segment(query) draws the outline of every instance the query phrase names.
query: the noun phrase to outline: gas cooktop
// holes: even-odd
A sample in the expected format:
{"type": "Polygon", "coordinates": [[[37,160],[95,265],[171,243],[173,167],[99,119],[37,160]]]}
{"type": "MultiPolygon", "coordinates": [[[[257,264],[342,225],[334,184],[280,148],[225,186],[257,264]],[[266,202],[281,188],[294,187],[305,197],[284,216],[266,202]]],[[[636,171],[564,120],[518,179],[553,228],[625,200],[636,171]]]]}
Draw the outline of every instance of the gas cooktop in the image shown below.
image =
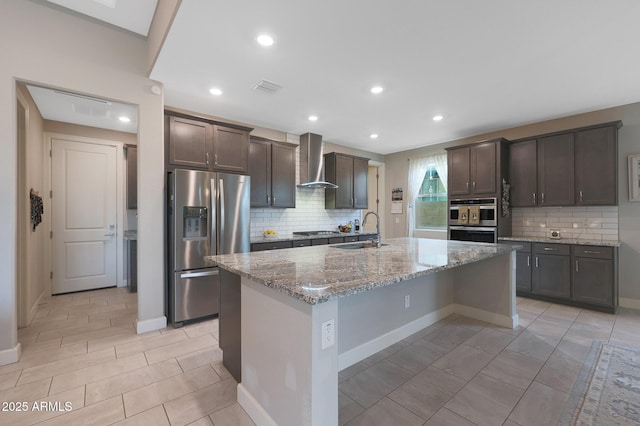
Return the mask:
{"type": "Polygon", "coordinates": [[[312,236],[323,235],[338,235],[341,233],[338,231],[320,230],[318,231],[303,231],[293,232],[294,235],[312,236]]]}

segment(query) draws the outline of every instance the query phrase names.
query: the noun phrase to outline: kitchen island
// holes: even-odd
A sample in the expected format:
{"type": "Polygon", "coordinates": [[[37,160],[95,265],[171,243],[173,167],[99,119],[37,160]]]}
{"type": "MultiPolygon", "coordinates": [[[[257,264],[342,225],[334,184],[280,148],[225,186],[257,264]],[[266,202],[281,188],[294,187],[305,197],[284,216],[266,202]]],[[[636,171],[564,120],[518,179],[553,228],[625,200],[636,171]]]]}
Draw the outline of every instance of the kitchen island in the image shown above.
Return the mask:
{"type": "MultiPolygon", "coordinates": [[[[208,259],[235,277],[240,288],[241,320],[241,382],[238,387],[238,401],[257,424],[302,425],[338,425],[338,372],[453,313],[459,314],[511,328],[518,324],[515,302],[515,258],[513,246],[424,239],[402,238],[387,240],[380,249],[364,242],[217,256],[208,259]]],[[[221,314],[221,328],[225,319],[221,314]]]]}

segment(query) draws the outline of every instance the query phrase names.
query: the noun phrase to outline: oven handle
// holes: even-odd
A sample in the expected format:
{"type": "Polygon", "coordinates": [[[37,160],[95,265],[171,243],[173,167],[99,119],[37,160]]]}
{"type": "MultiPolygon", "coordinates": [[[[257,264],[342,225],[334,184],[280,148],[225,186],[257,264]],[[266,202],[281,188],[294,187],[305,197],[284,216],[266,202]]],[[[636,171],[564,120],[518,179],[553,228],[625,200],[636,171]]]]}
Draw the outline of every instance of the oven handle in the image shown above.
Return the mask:
{"type": "Polygon", "coordinates": [[[474,231],[481,231],[496,232],[498,228],[494,227],[488,227],[468,226],[450,226],[449,229],[452,230],[474,231]]]}

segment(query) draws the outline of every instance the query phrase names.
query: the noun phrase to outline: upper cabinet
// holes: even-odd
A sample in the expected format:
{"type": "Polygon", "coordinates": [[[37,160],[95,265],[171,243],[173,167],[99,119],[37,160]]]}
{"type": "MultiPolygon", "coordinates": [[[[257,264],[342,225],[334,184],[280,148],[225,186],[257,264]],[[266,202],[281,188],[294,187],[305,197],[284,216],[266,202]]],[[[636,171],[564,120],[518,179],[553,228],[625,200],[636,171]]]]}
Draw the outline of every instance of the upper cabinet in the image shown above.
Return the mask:
{"type": "Polygon", "coordinates": [[[481,197],[496,197],[500,194],[502,139],[497,139],[472,145],[447,149],[448,159],[448,181],[447,192],[450,198],[481,197]]]}
{"type": "Polygon", "coordinates": [[[296,176],[296,145],[272,141],[257,137],[251,137],[249,156],[249,174],[251,178],[251,207],[263,207],[294,208],[296,192],[295,180],[296,176]]]}
{"type": "Polygon", "coordinates": [[[137,209],[137,145],[125,145],[126,165],[126,199],[127,209],[137,209]]]}
{"type": "Polygon", "coordinates": [[[617,196],[618,178],[617,169],[617,132],[618,126],[609,126],[576,132],[575,137],[575,199],[577,205],[614,205],[618,203],[617,196]]]}
{"type": "Polygon", "coordinates": [[[248,170],[249,138],[250,128],[222,124],[197,117],[189,117],[181,114],[169,113],[165,116],[165,130],[167,150],[167,168],[181,167],[182,168],[228,172],[246,174],[248,170]]]}
{"type": "Polygon", "coordinates": [[[614,122],[530,138],[512,143],[509,147],[509,182],[511,186],[511,206],[516,207],[529,207],[591,205],[617,205],[617,129],[621,126],[621,122],[614,122]]]}
{"type": "Polygon", "coordinates": [[[338,185],[339,189],[325,189],[325,208],[330,209],[368,209],[368,165],[369,159],[365,158],[357,157],[345,154],[332,152],[324,155],[325,167],[325,180],[338,185]]]}
{"type": "Polygon", "coordinates": [[[569,206],[574,204],[574,143],[573,134],[561,134],[538,139],[538,183],[539,201],[538,205],[543,206],[569,206]]]}

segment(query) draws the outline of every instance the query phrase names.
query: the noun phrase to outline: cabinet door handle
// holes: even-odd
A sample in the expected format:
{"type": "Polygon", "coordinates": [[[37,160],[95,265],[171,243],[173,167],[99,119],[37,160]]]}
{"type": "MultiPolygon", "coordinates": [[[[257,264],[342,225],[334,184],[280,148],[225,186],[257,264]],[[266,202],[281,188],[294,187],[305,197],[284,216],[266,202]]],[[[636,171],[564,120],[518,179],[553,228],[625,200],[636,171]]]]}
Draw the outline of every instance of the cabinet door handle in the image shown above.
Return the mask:
{"type": "Polygon", "coordinates": [[[210,154],[208,153],[206,153],[206,165],[208,166],[210,162],[210,154]]]}
{"type": "Polygon", "coordinates": [[[354,203],[353,204],[354,206],[357,205],[357,198],[354,198],[354,203]]]}
{"type": "Polygon", "coordinates": [[[473,180],[472,185],[473,191],[475,191],[476,187],[476,182],[474,181],[473,180]]]}
{"type": "Polygon", "coordinates": [[[587,254],[600,254],[600,252],[598,251],[584,250],[584,253],[587,254]]]}
{"type": "Polygon", "coordinates": [[[267,195],[267,204],[270,205],[271,203],[271,199],[270,195],[267,195]]]}
{"type": "Polygon", "coordinates": [[[466,185],[467,192],[469,189],[469,183],[467,180],[466,185]]]}
{"type": "Polygon", "coordinates": [[[533,204],[536,205],[536,193],[534,193],[532,194],[533,198],[533,204]]]}
{"type": "Polygon", "coordinates": [[[276,203],[276,199],[274,195],[272,198],[272,204],[275,205],[276,203]]]}
{"type": "Polygon", "coordinates": [[[545,202],[544,192],[542,192],[541,195],[541,203],[544,204],[545,202]]]}
{"type": "Polygon", "coordinates": [[[545,246],[544,251],[557,251],[557,249],[548,247],[546,247],[545,246]]]}
{"type": "Polygon", "coordinates": [[[583,201],[583,192],[581,189],[579,192],[579,199],[582,204],[583,201]]]}
{"type": "Polygon", "coordinates": [[[535,267],[537,268],[539,267],[539,263],[538,258],[536,255],[535,262],[535,267]]]}
{"type": "Polygon", "coordinates": [[[575,268],[576,272],[579,272],[579,262],[577,259],[575,262],[575,268]]]}
{"type": "Polygon", "coordinates": [[[218,161],[217,154],[214,154],[214,165],[217,166],[218,166],[218,161]]]}
{"type": "Polygon", "coordinates": [[[530,256],[527,256],[527,265],[528,267],[532,266],[530,264],[530,256]]]}

